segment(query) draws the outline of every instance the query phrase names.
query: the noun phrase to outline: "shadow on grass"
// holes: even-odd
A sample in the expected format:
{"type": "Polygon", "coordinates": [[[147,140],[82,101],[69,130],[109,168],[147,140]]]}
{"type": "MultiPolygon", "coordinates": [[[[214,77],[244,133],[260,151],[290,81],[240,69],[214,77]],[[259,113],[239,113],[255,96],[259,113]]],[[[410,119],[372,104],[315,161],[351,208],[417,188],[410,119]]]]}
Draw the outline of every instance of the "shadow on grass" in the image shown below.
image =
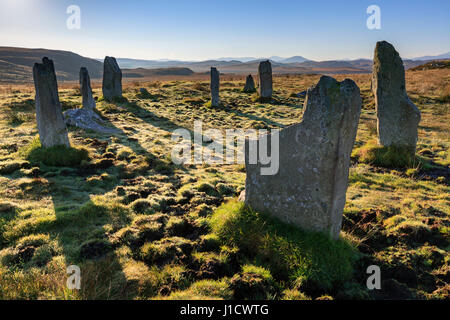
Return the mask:
{"type": "MultiPolygon", "coordinates": [[[[77,265],[81,268],[82,289],[69,297],[85,299],[134,299],[138,293],[131,289],[124,273],[116,250],[121,250],[109,241],[109,235],[130,223],[131,208],[117,201],[111,201],[102,196],[123,184],[125,180],[132,177],[122,178],[117,175],[118,170],[114,163],[116,159],[101,159],[92,163],[88,162],[84,151],[77,148],[63,148],[43,149],[35,140],[29,147],[26,154],[34,167],[28,170],[33,172],[15,171],[5,176],[15,181],[27,177],[33,178],[21,188],[26,199],[39,200],[50,197],[53,204],[53,210],[45,207],[30,210],[29,214],[17,221],[16,229],[7,240],[3,238],[3,228],[17,218],[16,214],[1,214],[0,225],[1,237],[0,242],[2,247],[13,246],[20,238],[42,233],[49,234],[51,241],[57,241],[66,265],[77,265]],[[45,217],[38,216],[45,210],[45,217]],[[29,189],[27,185],[34,185],[29,189]]],[[[159,174],[167,174],[173,181],[173,170],[164,170],[172,165],[147,152],[136,140],[127,144],[136,153],[144,156],[148,164],[145,172],[164,166],[159,174]]],[[[111,140],[111,135],[83,131],[77,128],[77,136],[74,140],[81,137],[95,142],[95,147],[103,157],[106,147],[111,140]]],[[[120,140],[127,139],[126,133],[116,127],[111,123],[107,125],[118,130],[114,137],[120,140]]],[[[60,293],[67,291],[62,281],[56,289],[59,292],[56,297],[61,298],[60,293]]],[[[42,266],[51,260],[54,253],[49,253],[42,266]]],[[[137,175],[146,173],[140,171],[137,175]]]]}
{"type": "Polygon", "coordinates": [[[333,241],[320,233],[310,232],[305,232],[293,226],[282,222],[265,214],[256,212],[237,201],[232,201],[219,208],[213,215],[210,222],[213,233],[217,235],[222,244],[239,248],[244,260],[266,268],[271,271],[272,275],[279,281],[293,281],[299,285],[302,291],[312,296],[317,296],[337,290],[353,279],[353,266],[360,256],[356,249],[344,240],[333,241]]]}

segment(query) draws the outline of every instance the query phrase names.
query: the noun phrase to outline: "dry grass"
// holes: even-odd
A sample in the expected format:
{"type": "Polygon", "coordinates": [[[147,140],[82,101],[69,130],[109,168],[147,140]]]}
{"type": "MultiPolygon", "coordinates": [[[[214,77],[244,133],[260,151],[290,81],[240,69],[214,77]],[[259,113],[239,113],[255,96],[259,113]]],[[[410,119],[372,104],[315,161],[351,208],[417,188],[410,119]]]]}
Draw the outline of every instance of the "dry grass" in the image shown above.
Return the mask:
{"type": "MultiPolygon", "coordinates": [[[[88,150],[90,158],[73,167],[54,167],[27,163],[19,154],[38,134],[34,118],[33,85],[0,85],[0,107],[9,112],[0,112],[0,235],[0,298],[123,299],[142,298],[228,298],[236,293],[231,288],[248,288],[242,268],[246,263],[259,264],[236,248],[225,247],[209,230],[208,218],[220,205],[237,196],[244,187],[245,175],[241,165],[210,165],[174,166],[170,160],[172,148],[171,132],[181,127],[193,130],[193,120],[201,120],[208,128],[282,128],[301,121],[304,99],[291,96],[293,92],[302,92],[317,82],[319,75],[274,76],[275,104],[252,102],[252,95],[241,93],[246,77],[231,75],[222,77],[221,96],[222,108],[208,108],[203,104],[210,100],[207,74],[194,78],[128,79],[123,83],[127,102],[117,103],[98,102],[99,112],[121,132],[112,136],[70,129],[70,138],[73,144],[88,150]],[[71,292],[65,288],[64,266],[78,263],[84,275],[82,292],[71,292]],[[33,249],[31,257],[21,254],[16,244],[29,235],[44,234],[50,241],[33,249]],[[164,258],[154,263],[142,260],[141,248],[151,242],[164,258]],[[146,87],[150,95],[144,99],[139,96],[139,87],[146,87]],[[10,112],[23,115],[11,125],[10,112]],[[211,281],[198,282],[205,277],[211,281]]],[[[427,166],[417,170],[389,169],[353,160],[344,218],[343,238],[367,255],[364,261],[354,266],[355,278],[350,287],[335,287],[327,292],[318,292],[308,286],[308,279],[294,281],[272,274],[280,290],[278,297],[305,299],[331,295],[336,298],[367,298],[364,282],[366,263],[381,265],[385,276],[407,284],[419,298],[445,298],[446,276],[450,260],[448,252],[450,201],[449,195],[450,133],[449,102],[442,98],[449,92],[449,70],[407,71],[407,88],[412,99],[422,111],[422,121],[419,128],[418,155],[427,166]],[[418,285],[400,277],[392,268],[412,270],[417,273],[418,285]]],[[[370,88],[370,74],[336,75],[337,80],[352,78],[360,86],[364,104],[355,149],[375,138],[375,110],[370,88]]],[[[59,85],[63,108],[81,106],[77,83],[65,82],[59,85]]],[[[94,96],[101,97],[101,83],[93,81],[94,96]]]]}

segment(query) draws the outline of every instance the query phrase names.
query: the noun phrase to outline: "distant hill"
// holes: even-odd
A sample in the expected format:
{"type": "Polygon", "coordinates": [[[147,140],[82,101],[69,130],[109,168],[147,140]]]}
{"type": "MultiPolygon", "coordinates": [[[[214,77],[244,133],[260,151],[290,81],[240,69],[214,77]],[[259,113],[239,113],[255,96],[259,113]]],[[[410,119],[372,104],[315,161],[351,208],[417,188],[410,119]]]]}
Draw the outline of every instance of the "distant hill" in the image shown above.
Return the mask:
{"type": "Polygon", "coordinates": [[[450,60],[434,60],[418,66],[417,66],[411,69],[413,71],[429,70],[436,69],[450,69],[450,60]]]}
{"type": "Polygon", "coordinates": [[[448,52],[446,53],[434,56],[425,56],[411,59],[414,60],[443,60],[450,59],[450,52],[448,52]]]}
{"type": "MultiPolygon", "coordinates": [[[[32,67],[35,62],[40,62],[43,57],[48,57],[54,61],[58,80],[78,81],[80,67],[87,67],[92,79],[101,79],[103,70],[102,59],[94,59],[83,57],[75,53],[66,51],[42,49],[32,49],[8,47],[0,47],[0,82],[16,83],[32,81],[32,67]]],[[[189,76],[195,73],[208,73],[211,67],[217,67],[222,74],[256,74],[259,62],[268,58],[254,58],[246,57],[244,62],[236,58],[226,58],[214,60],[196,61],[161,60],[149,60],[122,58],[117,58],[119,66],[123,69],[125,78],[140,78],[160,76],[189,76]]],[[[309,60],[301,56],[296,56],[288,58],[274,56],[269,58],[272,63],[273,74],[297,74],[314,73],[323,74],[368,73],[372,72],[373,61],[369,59],[345,60],[315,61],[309,60]]],[[[403,59],[406,70],[417,67],[431,60],[403,59]]]]}
{"type": "Polygon", "coordinates": [[[150,69],[139,68],[135,69],[122,69],[124,79],[125,78],[142,78],[156,76],[166,76],[175,75],[188,76],[194,74],[192,70],[188,68],[166,68],[150,69]]]}
{"type": "Polygon", "coordinates": [[[295,56],[285,59],[283,59],[277,62],[286,63],[301,63],[309,60],[301,56],[295,56]]]}
{"type": "Polygon", "coordinates": [[[48,57],[54,61],[57,76],[59,80],[78,80],[80,67],[86,67],[89,71],[91,78],[101,78],[103,70],[103,63],[94,59],[86,58],[72,52],[55,50],[41,49],[32,49],[9,47],[0,47],[0,81],[7,82],[17,82],[32,81],[32,68],[35,62],[41,62],[43,57],[48,57]]]}

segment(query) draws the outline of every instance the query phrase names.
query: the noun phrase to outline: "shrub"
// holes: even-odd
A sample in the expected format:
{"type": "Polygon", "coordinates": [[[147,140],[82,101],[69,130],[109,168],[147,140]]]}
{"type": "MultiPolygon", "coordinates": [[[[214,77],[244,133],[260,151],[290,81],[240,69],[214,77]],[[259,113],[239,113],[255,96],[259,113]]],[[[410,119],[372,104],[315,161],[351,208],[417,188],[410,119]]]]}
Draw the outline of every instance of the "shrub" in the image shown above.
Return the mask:
{"type": "Polygon", "coordinates": [[[300,278],[312,283],[320,290],[325,291],[342,284],[351,279],[353,271],[353,264],[359,256],[355,249],[348,243],[343,240],[333,241],[321,233],[305,232],[293,226],[284,223],[278,220],[256,212],[236,201],[232,201],[218,208],[210,219],[210,226],[213,231],[225,245],[239,248],[246,257],[269,269],[276,278],[296,280],[300,278]]]}
{"type": "Polygon", "coordinates": [[[197,188],[197,189],[199,192],[203,192],[210,196],[216,197],[219,195],[217,191],[214,186],[208,183],[201,183],[197,188]]]}
{"type": "Polygon", "coordinates": [[[193,283],[191,287],[186,290],[182,291],[175,292],[165,299],[172,300],[208,300],[212,299],[214,300],[223,299],[230,300],[232,297],[232,293],[229,287],[229,282],[225,279],[215,281],[213,280],[203,280],[193,283]]]}
{"type": "Polygon", "coordinates": [[[80,257],[84,259],[95,259],[100,257],[104,255],[109,252],[112,248],[111,244],[107,241],[103,239],[93,239],[85,242],[81,245],[80,250],[80,257]]]}
{"type": "Polygon", "coordinates": [[[140,258],[145,262],[149,264],[163,264],[168,262],[175,261],[180,258],[187,254],[191,253],[193,247],[192,242],[188,240],[183,238],[175,237],[170,238],[166,238],[159,241],[151,242],[144,244],[140,251],[140,258]]]}
{"type": "Polygon", "coordinates": [[[358,157],[359,161],[360,162],[376,166],[384,167],[389,168],[414,168],[418,166],[420,162],[412,152],[409,148],[399,146],[395,146],[385,147],[378,145],[375,140],[371,140],[361,147],[354,151],[354,156],[358,157]]]}
{"type": "Polygon", "coordinates": [[[204,104],[206,102],[203,99],[199,98],[187,98],[183,100],[184,103],[196,106],[200,106],[204,104]]]}
{"type": "Polygon", "coordinates": [[[28,163],[23,161],[10,161],[6,162],[0,163],[0,174],[5,175],[11,174],[20,169],[23,168],[28,165],[28,163]]]}
{"type": "Polygon", "coordinates": [[[234,186],[225,184],[223,183],[218,183],[216,186],[217,191],[222,195],[226,195],[231,196],[235,194],[236,192],[234,186]]]}
{"type": "Polygon", "coordinates": [[[89,160],[89,154],[88,150],[81,148],[66,147],[64,145],[47,148],[42,147],[39,138],[35,138],[31,143],[18,152],[24,159],[28,160],[31,164],[36,165],[43,164],[48,166],[67,167],[78,166],[84,160],[89,160]]]}
{"type": "Polygon", "coordinates": [[[185,236],[192,232],[193,228],[191,224],[185,219],[178,217],[171,217],[167,223],[166,228],[169,235],[174,236],[185,236]]]}
{"type": "Polygon", "coordinates": [[[276,292],[276,284],[274,281],[272,276],[268,270],[264,268],[251,265],[245,265],[241,273],[232,277],[230,286],[234,293],[234,298],[237,299],[264,300],[273,298],[276,292]]]}
{"type": "Polygon", "coordinates": [[[6,109],[5,114],[5,116],[7,120],[8,125],[13,126],[19,126],[25,122],[30,121],[31,119],[31,115],[22,112],[18,112],[10,109],[6,109]]]}
{"type": "Polygon", "coordinates": [[[147,200],[143,199],[139,199],[135,201],[130,205],[133,211],[137,213],[143,213],[148,212],[151,207],[151,203],[147,200]]]}
{"type": "Polygon", "coordinates": [[[251,98],[252,102],[267,103],[271,103],[275,100],[272,98],[268,98],[260,97],[258,93],[254,93],[251,98]]]}

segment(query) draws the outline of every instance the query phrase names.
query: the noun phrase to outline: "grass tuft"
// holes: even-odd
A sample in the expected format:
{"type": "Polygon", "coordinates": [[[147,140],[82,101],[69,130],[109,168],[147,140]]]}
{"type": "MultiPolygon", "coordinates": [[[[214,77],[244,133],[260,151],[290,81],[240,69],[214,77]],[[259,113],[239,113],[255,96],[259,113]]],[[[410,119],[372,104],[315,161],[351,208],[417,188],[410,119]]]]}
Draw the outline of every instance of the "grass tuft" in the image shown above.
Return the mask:
{"type": "Polygon", "coordinates": [[[319,290],[329,290],[334,286],[343,284],[352,277],[353,269],[353,263],[357,260],[358,255],[353,247],[348,243],[342,240],[334,241],[323,235],[318,233],[305,232],[278,220],[256,212],[250,209],[241,203],[233,201],[221,206],[213,215],[210,220],[210,225],[213,231],[226,246],[239,247],[246,258],[268,269],[277,278],[294,280],[299,278],[313,282],[319,290]]]}
{"type": "Polygon", "coordinates": [[[68,147],[62,145],[49,148],[42,147],[39,138],[35,138],[30,144],[19,150],[19,154],[25,159],[34,165],[38,165],[43,164],[48,166],[63,167],[69,167],[78,166],[83,160],[88,161],[89,159],[89,154],[88,149],[68,147]]]}
{"type": "Polygon", "coordinates": [[[397,146],[384,147],[377,144],[376,140],[371,140],[359,148],[355,149],[352,155],[358,158],[359,162],[381,167],[401,169],[406,168],[417,168],[421,163],[415,155],[411,151],[409,148],[397,146]]]}

